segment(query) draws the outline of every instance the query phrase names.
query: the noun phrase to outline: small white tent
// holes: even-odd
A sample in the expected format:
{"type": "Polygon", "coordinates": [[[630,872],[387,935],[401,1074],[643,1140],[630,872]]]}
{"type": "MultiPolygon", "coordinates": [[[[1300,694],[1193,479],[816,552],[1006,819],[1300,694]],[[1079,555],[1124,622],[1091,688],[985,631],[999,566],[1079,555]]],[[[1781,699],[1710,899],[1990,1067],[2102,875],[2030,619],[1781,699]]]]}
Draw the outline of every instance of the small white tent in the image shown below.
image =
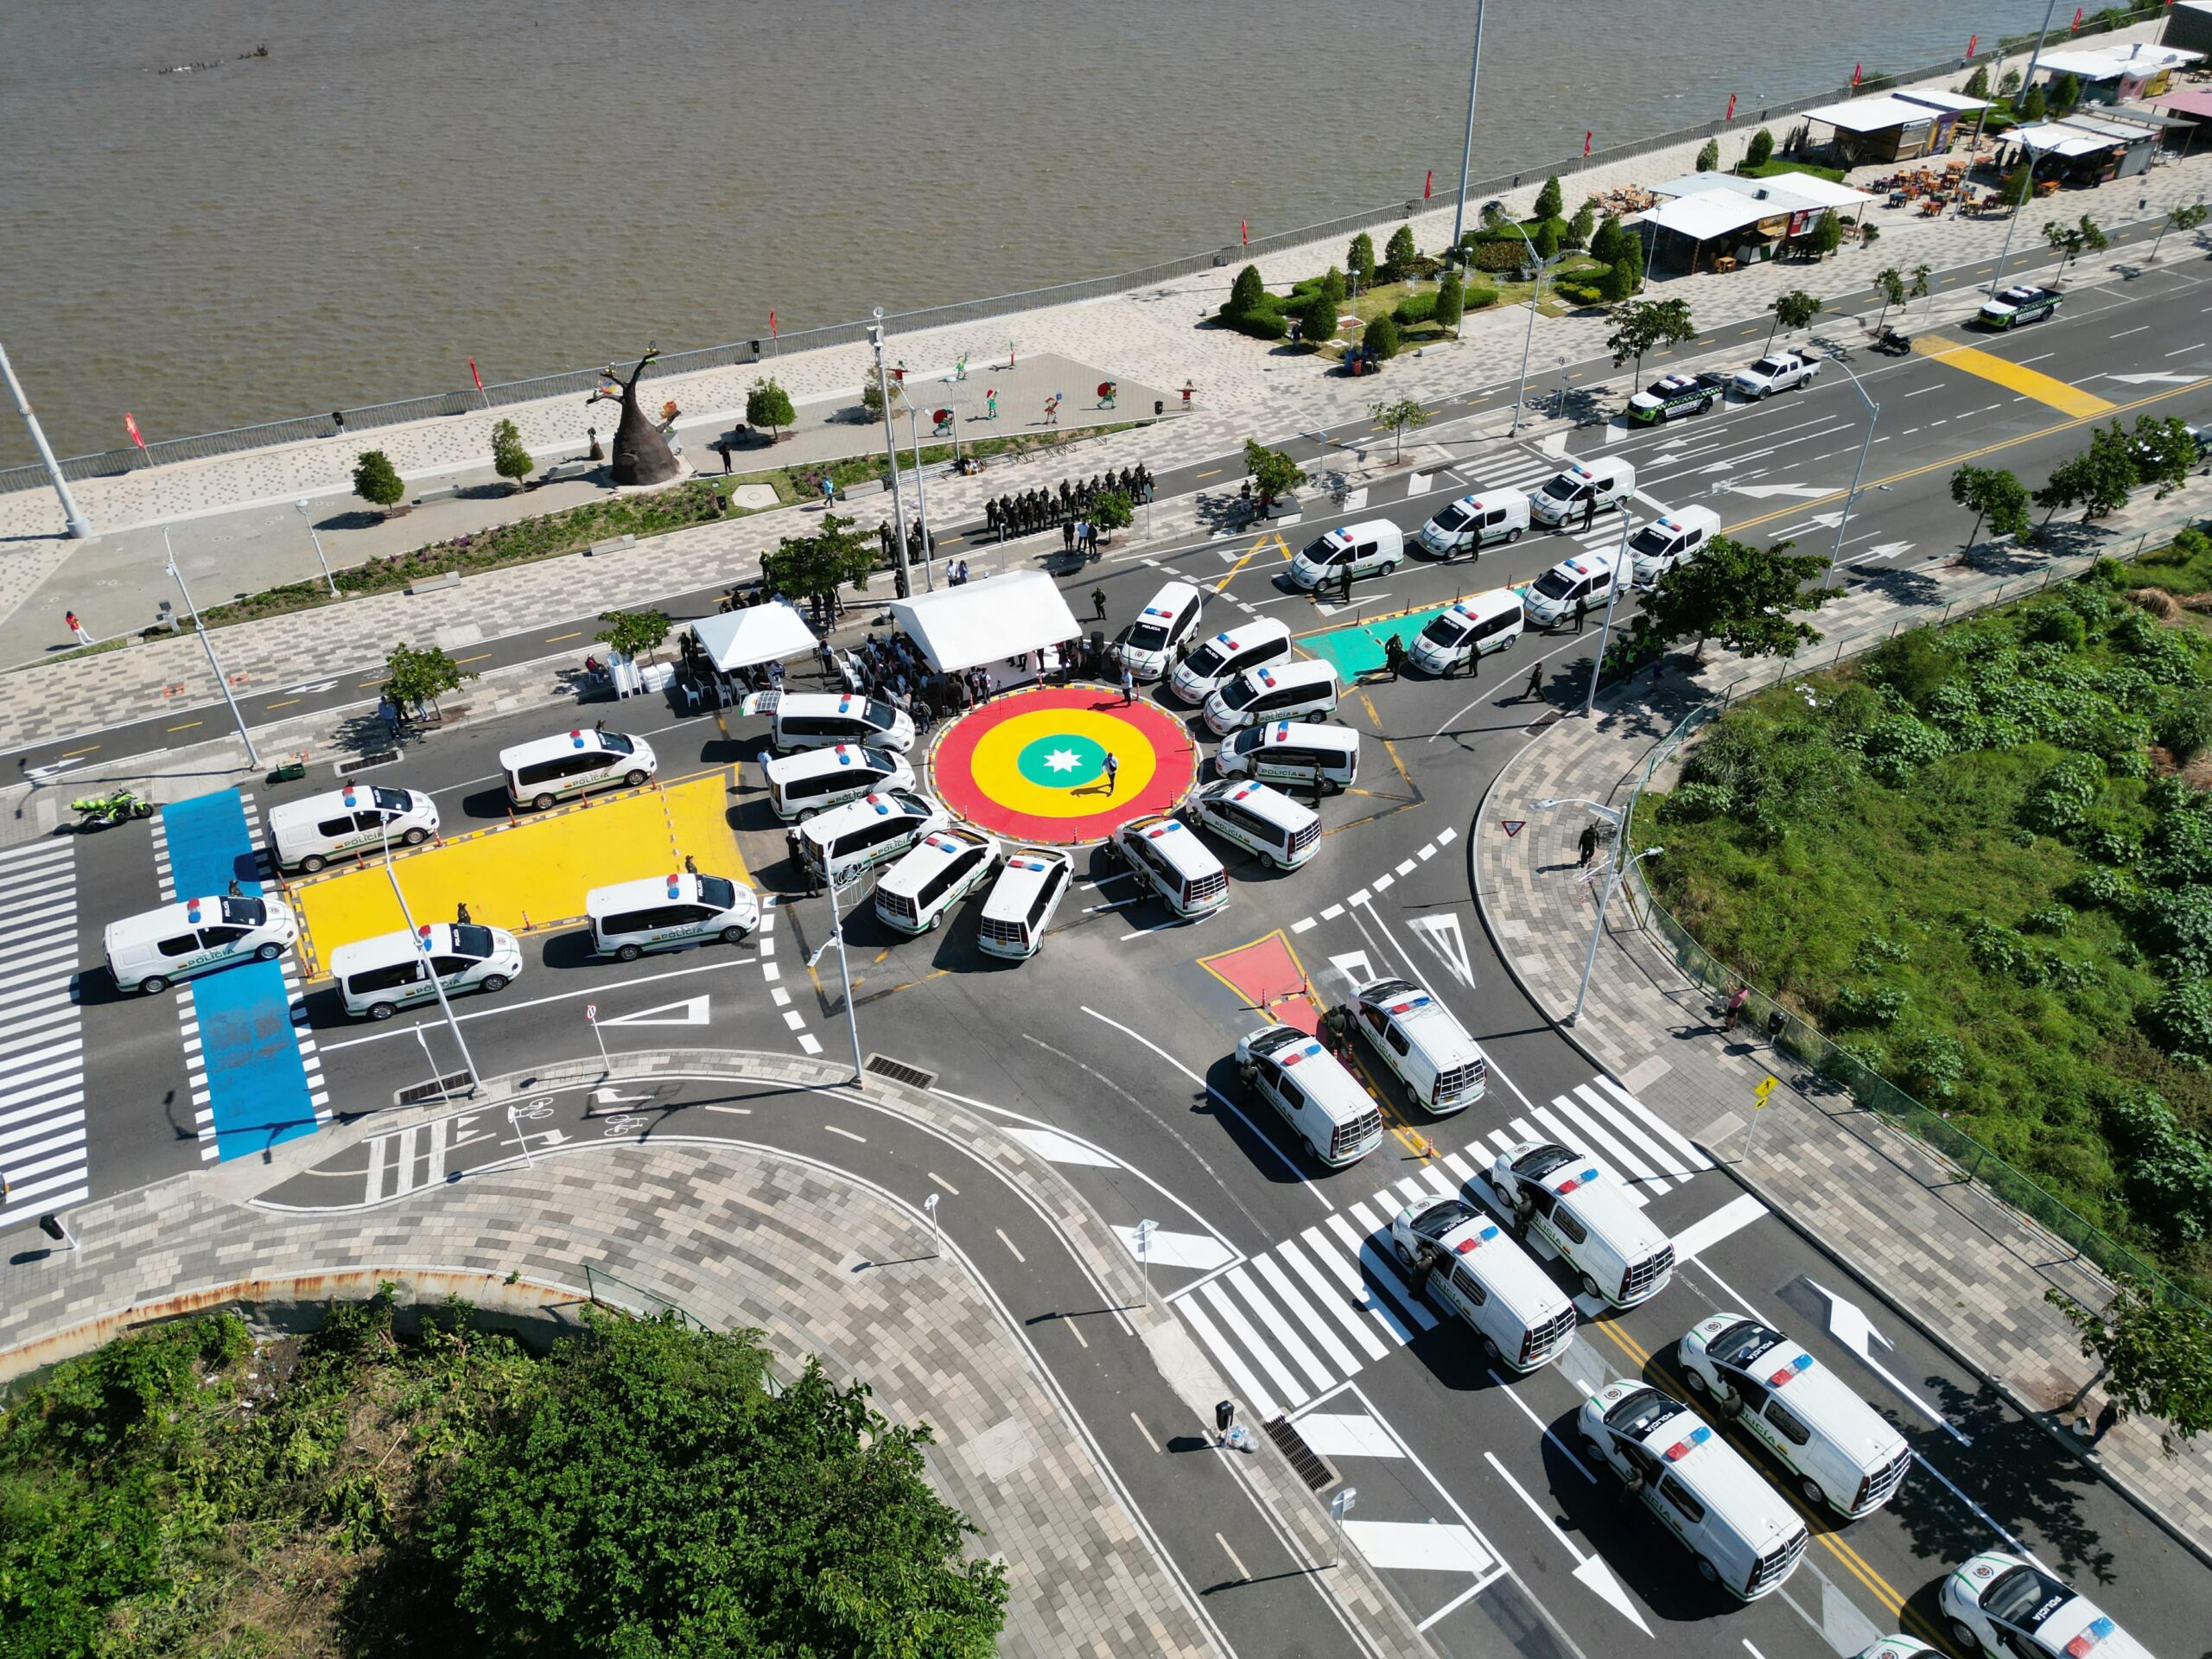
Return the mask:
{"type": "Polygon", "coordinates": [[[954,673],[980,664],[1008,659],[1033,650],[1058,646],[1081,636],[1081,628],[1051,578],[1039,570],[1014,572],[892,602],[891,614],[936,672],[954,673]]]}
{"type": "Polygon", "coordinates": [[[690,626],[714,667],[725,672],[809,653],[815,650],[818,639],[794,607],[777,601],[698,619],[690,626]]]}

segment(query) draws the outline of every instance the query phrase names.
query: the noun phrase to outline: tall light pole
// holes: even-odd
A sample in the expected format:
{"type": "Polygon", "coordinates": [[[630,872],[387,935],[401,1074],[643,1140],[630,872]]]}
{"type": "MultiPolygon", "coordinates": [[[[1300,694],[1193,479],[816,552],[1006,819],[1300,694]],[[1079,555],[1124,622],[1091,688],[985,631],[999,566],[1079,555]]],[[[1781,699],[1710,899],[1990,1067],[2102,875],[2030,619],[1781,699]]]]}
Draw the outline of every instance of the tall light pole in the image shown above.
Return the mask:
{"type": "Polygon", "coordinates": [[[1597,655],[1594,659],[1584,713],[1586,718],[1592,717],[1615,607],[1620,592],[1632,568],[1629,556],[1629,542],[1634,521],[1624,503],[1622,508],[1622,531],[1609,592],[1597,655]]]}
{"type": "MultiPolygon", "coordinates": [[[[2027,202],[2024,200],[2013,206],[2005,238],[1987,290],[1993,296],[1999,291],[2018,224],[2027,202]]],[[[2041,50],[2055,13],[2056,0],[2050,0],[2021,85],[2022,97],[2033,86],[2041,50]]],[[[2023,151],[2027,156],[2026,193],[2031,199],[2035,159],[2032,150],[2023,142],[2023,151]]],[[[2004,186],[2000,174],[2000,192],[2004,186]]]]}
{"type": "Polygon", "coordinates": [[[203,619],[198,613],[175,559],[168,528],[162,530],[167,563],[167,572],[175,582],[202,643],[211,670],[217,680],[246,751],[250,765],[257,770],[262,765],[252,740],[237,703],[229,682],[221,669],[203,619]]]}
{"type": "Polygon", "coordinates": [[[883,352],[883,309],[880,306],[873,308],[874,322],[868,327],[868,336],[873,353],[883,422],[894,505],[893,522],[897,564],[895,588],[901,598],[909,595],[908,558],[899,462],[883,352]]]}
{"type": "Polygon", "coordinates": [[[931,1223],[933,1230],[932,1258],[942,1256],[942,1240],[941,1224],[938,1214],[940,1195],[933,1192],[927,1195],[924,1201],[924,1207],[931,1223]]]}
{"type": "MultiPolygon", "coordinates": [[[[1584,798],[1549,798],[1535,802],[1534,810],[1547,810],[1570,804],[1582,804],[1614,828],[1614,846],[1606,882],[1601,892],[1592,934],[1573,1007],[1560,1022],[1568,1027],[1577,1023],[1583,1007],[1609,905],[1626,865],[1622,861],[1627,812],[1584,798]]],[[[1652,848],[1629,863],[1663,853],[1663,848],[1652,848]]]]}
{"type": "Polygon", "coordinates": [[[94,530],[76,503],[24,391],[3,346],[0,346],[0,376],[3,374],[64,512],[67,537],[77,540],[92,537],[94,530]]]}
{"type": "Polygon", "coordinates": [[[301,498],[294,503],[296,509],[302,516],[308,531],[321,566],[332,597],[340,597],[311,516],[311,504],[306,498],[301,498]]]}
{"type": "Polygon", "coordinates": [[[928,591],[934,592],[933,553],[929,530],[921,450],[918,437],[918,412],[911,400],[908,404],[911,437],[915,466],[918,513],[922,536],[922,544],[919,551],[928,591]]]}
{"type": "Polygon", "coordinates": [[[1511,425],[1509,429],[1509,437],[1516,434],[1522,419],[1529,363],[1533,343],[1534,325],[1537,314],[1547,264],[1536,252],[1524,226],[1509,218],[1508,221],[1522,238],[1537,274],[1529,301],[1530,309],[1511,425]]]}
{"type": "Polygon", "coordinates": [[[1477,0],[1476,18],[1470,75],[1470,83],[1461,176],[1457,202],[1452,238],[1452,255],[1456,258],[1465,230],[1481,45],[1484,12],[1484,0],[1477,0]]]}
{"type": "Polygon", "coordinates": [[[454,1039],[468,1077],[467,1096],[473,1098],[477,1090],[479,1076],[435,966],[433,936],[427,931],[417,930],[394,867],[388,830],[388,820],[379,820],[379,832],[387,875],[410,938],[423,952],[435,998],[454,1039]]]}
{"type": "Polygon", "coordinates": [[[1135,1240],[1143,1274],[1145,1304],[1149,1306],[1149,1262],[1151,1241],[1159,1230],[1158,1222],[1149,1219],[1141,1219],[1135,1229],[1135,1240]]]}
{"type": "Polygon", "coordinates": [[[1839,352],[1831,355],[1847,375],[1868,411],[1868,425],[1839,520],[1829,566],[1822,584],[1824,588],[1839,582],[1840,560],[1850,513],[1860,488],[1863,474],[1879,413],[1879,407],[1867,393],[1858,378],[1839,352]]]}
{"type": "MultiPolygon", "coordinates": [[[[852,1044],[855,1072],[853,1084],[856,1088],[864,1087],[865,1071],[856,1017],[849,960],[842,927],[842,916],[838,902],[836,874],[832,869],[826,881],[833,912],[833,935],[837,944],[844,1001],[852,1044]]],[[[830,861],[825,853],[825,862],[830,861]]]]}

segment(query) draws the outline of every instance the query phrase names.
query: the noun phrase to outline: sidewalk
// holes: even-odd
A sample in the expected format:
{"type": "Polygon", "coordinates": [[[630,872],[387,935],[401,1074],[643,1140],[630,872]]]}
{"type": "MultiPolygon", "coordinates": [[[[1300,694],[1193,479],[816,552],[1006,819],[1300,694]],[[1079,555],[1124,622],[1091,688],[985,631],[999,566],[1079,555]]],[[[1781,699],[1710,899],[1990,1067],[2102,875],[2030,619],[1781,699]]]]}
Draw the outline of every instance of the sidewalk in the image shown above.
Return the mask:
{"type": "MultiPolygon", "coordinates": [[[[2067,1425],[2100,1405],[2075,1332],[2043,1299],[2050,1285],[2094,1306],[2109,1300],[2112,1289],[2089,1262],[1963,1178],[1958,1170],[1745,1028],[1724,1039],[1707,1011],[1716,994],[1688,980],[1657,939],[1640,930],[1624,895],[1616,896],[1579,1023],[1561,1028],[1580,1051],[1719,1160],[1799,1231],[1868,1277],[1933,1339],[1993,1382],[2071,1450],[2082,1450],[2067,1425]],[[1754,1089],[1770,1071],[1782,1080],[1749,1136],[1754,1089]]],[[[1790,665],[1718,653],[1695,680],[1671,672],[1652,695],[1623,687],[1600,696],[1599,719],[1557,718],[1498,775],[1469,835],[1478,907],[1508,968],[1546,1017],[1559,1021],[1573,1009],[1599,893],[1577,868],[1576,840],[1591,815],[1576,806],[1539,812],[1533,803],[1551,797],[1625,805],[1650,752],[1692,709],[1733,683],[1739,693],[1786,678],[1790,665]],[[1524,818],[1528,828],[1509,838],[1499,825],[1524,818]]],[[[2212,1450],[2196,1446],[2165,1456],[2155,1421],[2126,1420],[2085,1460],[2200,1556],[2212,1561],[2212,1450]]],[[[1815,623],[1834,644],[1813,647],[1795,666],[1800,671],[1871,646],[1896,627],[1934,621],[1967,595],[1986,604],[1993,573],[1944,569],[1904,584],[1869,582],[1820,613],[1815,623]]],[[[2160,519],[2212,507],[2212,485],[2194,479],[2187,495],[2157,505],[2160,519]]],[[[2133,544],[2129,527],[2153,518],[2147,503],[2120,516],[2105,543],[2133,544]]],[[[2027,592],[2041,576],[2024,562],[2011,591],[2027,592]]]]}

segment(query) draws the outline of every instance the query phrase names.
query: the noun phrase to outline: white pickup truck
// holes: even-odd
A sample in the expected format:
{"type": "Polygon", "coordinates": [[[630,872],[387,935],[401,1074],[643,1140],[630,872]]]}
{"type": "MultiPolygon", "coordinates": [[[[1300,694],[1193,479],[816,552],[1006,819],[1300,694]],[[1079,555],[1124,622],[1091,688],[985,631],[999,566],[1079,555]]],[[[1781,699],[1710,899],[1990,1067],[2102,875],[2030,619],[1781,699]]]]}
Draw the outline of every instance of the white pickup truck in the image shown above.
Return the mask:
{"type": "Polygon", "coordinates": [[[1808,384],[1817,376],[1822,365],[1820,359],[1803,350],[1792,349],[1767,354],[1750,366],[1734,374],[1732,389],[1740,397],[1751,400],[1808,384]]]}

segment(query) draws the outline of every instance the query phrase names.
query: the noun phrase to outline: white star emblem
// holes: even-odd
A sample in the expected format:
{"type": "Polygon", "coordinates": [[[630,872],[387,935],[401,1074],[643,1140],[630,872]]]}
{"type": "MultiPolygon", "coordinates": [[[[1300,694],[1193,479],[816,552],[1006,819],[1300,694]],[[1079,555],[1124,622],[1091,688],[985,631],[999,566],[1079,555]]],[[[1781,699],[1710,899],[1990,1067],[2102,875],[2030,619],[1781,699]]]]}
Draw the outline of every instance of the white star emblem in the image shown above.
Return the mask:
{"type": "Polygon", "coordinates": [[[1060,748],[1051,752],[1046,758],[1046,765],[1052,772],[1063,772],[1075,769],[1079,764],[1079,758],[1072,749],[1060,748]]]}

